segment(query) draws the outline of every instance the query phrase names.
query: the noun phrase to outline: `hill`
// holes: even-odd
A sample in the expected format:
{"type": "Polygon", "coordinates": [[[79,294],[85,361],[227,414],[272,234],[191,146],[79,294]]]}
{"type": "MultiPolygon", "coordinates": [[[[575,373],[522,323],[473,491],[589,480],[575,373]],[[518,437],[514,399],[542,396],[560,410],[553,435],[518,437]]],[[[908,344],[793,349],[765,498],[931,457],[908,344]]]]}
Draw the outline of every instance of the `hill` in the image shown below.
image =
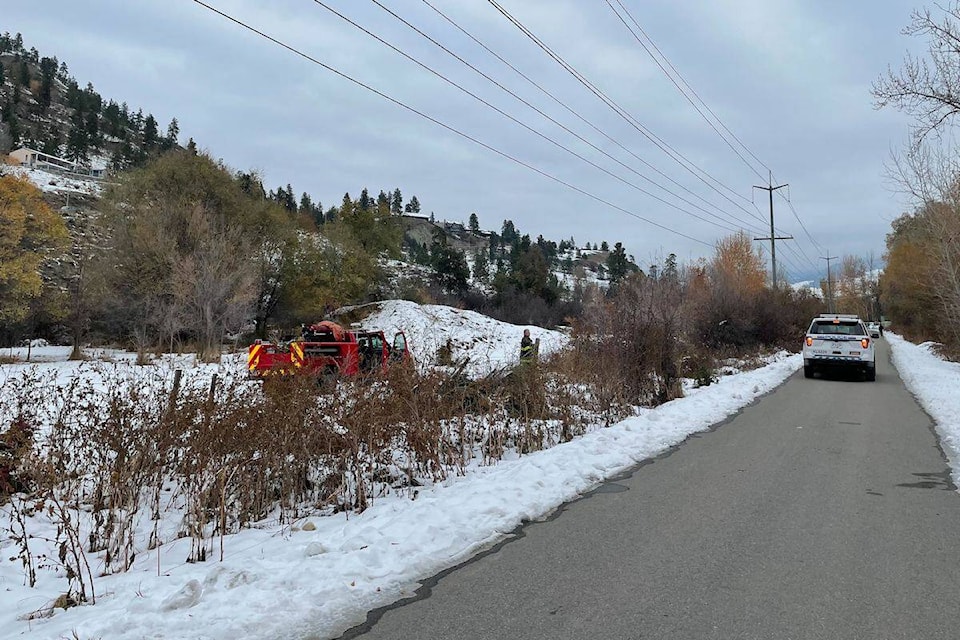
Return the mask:
{"type": "Polygon", "coordinates": [[[80,173],[120,170],[141,164],[154,152],[176,147],[179,127],[175,118],[171,121],[164,135],[152,113],[144,114],[142,109],[133,110],[124,102],[103,99],[90,83],[83,87],[69,74],[67,65],[56,58],[43,56],[34,48],[26,49],[21,36],[4,33],[0,38],[0,154],[6,154],[23,146],[75,164],[74,169],[80,173]]]}

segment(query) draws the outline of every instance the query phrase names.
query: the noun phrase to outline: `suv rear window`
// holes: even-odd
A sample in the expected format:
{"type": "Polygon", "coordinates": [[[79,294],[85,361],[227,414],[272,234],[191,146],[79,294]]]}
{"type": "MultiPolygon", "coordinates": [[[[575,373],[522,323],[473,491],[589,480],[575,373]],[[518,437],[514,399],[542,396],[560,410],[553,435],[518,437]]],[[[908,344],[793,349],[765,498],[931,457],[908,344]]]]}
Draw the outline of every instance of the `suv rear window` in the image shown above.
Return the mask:
{"type": "Polygon", "coordinates": [[[831,321],[826,321],[822,322],[815,322],[811,325],[809,333],[814,334],[854,335],[863,335],[864,333],[859,322],[842,321],[838,323],[831,321]]]}

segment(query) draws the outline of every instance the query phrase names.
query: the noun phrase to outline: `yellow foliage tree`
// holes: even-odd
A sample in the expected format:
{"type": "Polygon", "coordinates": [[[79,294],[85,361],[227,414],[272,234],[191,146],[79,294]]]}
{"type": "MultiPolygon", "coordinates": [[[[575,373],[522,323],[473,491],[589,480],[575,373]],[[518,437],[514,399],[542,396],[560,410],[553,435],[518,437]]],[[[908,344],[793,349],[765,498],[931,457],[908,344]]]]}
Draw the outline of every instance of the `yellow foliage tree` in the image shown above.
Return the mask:
{"type": "Polygon", "coordinates": [[[766,271],[763,257],[759,249],[755,248],[749,236],[742,231],[718,241],[714,257],[711,262],[711,276],[715,287],[721,287],[728,293],[740,298],[752,298],[764,289],[766,278],[766,271]]]}
{"type": "Polygon", "coordinates": [[[63,248],[68,243],[68,233],[63,219],[49,208],[43,200],[41,192],[28,181],[12,176],[1,176],[0,181],[0,322],[15,323],[22,320],[30,313],[31,301],[39,297],[44,289],[40,270],[42,263],[50,254],[63,248]]]}

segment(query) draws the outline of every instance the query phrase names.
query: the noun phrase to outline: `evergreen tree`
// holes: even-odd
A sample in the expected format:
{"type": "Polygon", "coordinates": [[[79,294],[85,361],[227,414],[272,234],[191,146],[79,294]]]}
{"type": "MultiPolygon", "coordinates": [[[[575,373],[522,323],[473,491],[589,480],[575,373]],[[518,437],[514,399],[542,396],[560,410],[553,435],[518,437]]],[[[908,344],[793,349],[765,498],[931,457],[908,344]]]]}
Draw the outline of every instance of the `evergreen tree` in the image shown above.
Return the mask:
{"type": "Polygon", "coordinates": [[[298,211],[299,214],[305,216],[312,216],[313,210],[313,205],[311,197],[305,192],[303,192],[300,201],[298,211]]]}
{"type": "MultiPolygon", "coordinates": [[[[602,241],[600,248],[600,250],[605,252],[609,251],[609,246],[607,242],[608,241],[602,241]]],[[[618,245],[621,243],[617,243],[618,245]]]]}
{"type": "Polygon", "coordinates": [[[169,124],[167,129],[167,133],[163,142],[163,149],[172,149],[178,144],[179,126],[177,119],[173,118],[169,124]]]}
{"type": "Polygon", "coordinates": [[[479,223],[477,214],[475,212],[470,214],[469,221],[469,227],[470,231],[474,233],[478,233],[480,229],[479,228],[479,223]]]}
{"type": "Polygon", "coordinates": [[[111,100],[103,110],[103,129],[106,134],[116,137],[120,137],[120,119],[121,115],[119,105],[115,102],[111,100]]]}
{"type": "Polygon", "coordinates": [[[58,156],[61,142],[61,134],[56,124],[57,123],[51,123],[47,135],[44,140],[40,151],[46,154],[51,155],[58,156]]]}
{"type": "Polygon", "coordinates": [[[405,210],[408,213],[420,213],[421,207],[418,197],[414,195],[411,199],[406,205],[405,210]]]}
{"type": "Polygon", "coordinates": [[[1,61],[0,64],[0,86],[4,85],[5,79],[5,71],[4,66],[1,61]]]}
{"type": "Polygon", "coordinates": [[[8,124],[8,131],[11,141],[11,148],[16,148],[21,146],[21,128],[12,103],[9,100],[5,102],[2,112],[2,120],[8,124]]]}
{"type": "Polygon", "coordinates": [[[25,87],[29,87],[31,78],[31,76],[28,64],[25,59],[21,58],[19,61],[19,75],[18,79],[21,86],[25,87]]]}
{"type": "Polygon", "coordinates": [[[489,279],[489,266],[490,264],[487,252],[481,249],[482,250],[478,250],[474,258],[473,271],[473,276],[476,281],[483,283],[487,283],[489,279]]]}
{"type": "Polygon", "coordinates": [[[617,242],[613,251],[609,253],[606,262],[607,269],[611,283],[617,283],[624,279],[630,271],[631,265],[627,258],[625,250],[621,242],[617,242]]]}
{"type": "Polygon", "coordinates": [[[372,208],[372,202],[368,192],[367,188],[363,188],[357,203],[358,208],[362,211],[366,211],[372,208]]]}
{"type": "Polygon", "coordinates": [[[71,128],[67,139],[66,154],[66,158],[78,162],[84,162],[88,159],[89,140],[86,123],[84,122],[82,112],[76,110],[71,118],[71,128]]]}
{"type": "Polygon", "coordinates": [[[85,124],[89,146],[99,146],[99,141],[100,137],[98,112],[90,111],[86,117],[85,124]]]}
{"type": "Polygon", "coordinates": [[[158,128],[157,123],[152,114],[148,114],[145,120],[143,120],[143,146],[145,150],[150,151],[156,146],[159,140],[158,135],[158,128]]]}
{"type": "Polygon", "coordinates": [[[510,220],[504,220],[501,231],[501,238],[504,246],[509,245],[513,245],[518,238],[518,233],[512,221],[510,220]]]}
{"type": "Polygon", "coordinates": [[[377,198],[377,202],[378,208],[382,207],[386,207],[389,209],[390,204],[390,200],[388,195],[382,189],[377,198]]]}
{"type": "Polygon", "coordinates": [[[400,215],[403,211],[403,206],[402,195],[400,189],[396,188],[392,193],[391,206],[391,212],[395,215],[400,215]]]}
{"type": "Polygon", "coordinates": [[[496,259],[500,252],[501,243],[501,239],[499,235],[495,232],[491,232],[489,240],[489,258],[491,262],[496,259]]]}
{"type": "Polygon", "coordinates": [[[42,114],[48,109],[51,103],[52,97],[52,90],[57,70],[57,59],[45,57],[40,61],[41,81],[39,100],[42,114]]]}

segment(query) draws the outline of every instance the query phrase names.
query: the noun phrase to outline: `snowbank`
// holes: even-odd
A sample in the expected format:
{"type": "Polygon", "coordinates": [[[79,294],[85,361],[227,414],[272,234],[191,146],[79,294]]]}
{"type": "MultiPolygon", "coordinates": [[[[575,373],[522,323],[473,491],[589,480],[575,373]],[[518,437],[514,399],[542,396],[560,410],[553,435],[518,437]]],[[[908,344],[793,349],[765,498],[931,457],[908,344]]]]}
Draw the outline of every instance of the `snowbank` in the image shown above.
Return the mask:
{"type": "MultiPolygon", "coordinates": [[[[410,301],[392,300],[367,305],[375,310],[360,323],[365,328],[383,330],[390,341],[398,331],[403,331],[408,341],[408,346],[416,361],[422,365],[435,364],[438,349],[450,342],[452,360],[459,363],[466,358],[470,358],[465,371],[468,375],[478,377],[497,369],[515,365],[519,357],[520,342],[525,328],[530,330],[532,339],[540,341],[540,353],[545,356],[562,348],[568,343],[568,337],[563,333],[530,325],[526,326],[504,323],[478,313],[439,305],[420,305],[410,301]]],[[[354,307],[339,310],[338,313],[361,308],[354,307]]]]}
{"type": "Polygon", "coordinates": [[[886,330],[885,336],[891,347],[893,362],[905,384],[928,414],[934,419],[941,443],[950,465],[954,484],[960,487],[960,363],[946,361],[936,355],[933,343],[913,344],[886,330]]]}

